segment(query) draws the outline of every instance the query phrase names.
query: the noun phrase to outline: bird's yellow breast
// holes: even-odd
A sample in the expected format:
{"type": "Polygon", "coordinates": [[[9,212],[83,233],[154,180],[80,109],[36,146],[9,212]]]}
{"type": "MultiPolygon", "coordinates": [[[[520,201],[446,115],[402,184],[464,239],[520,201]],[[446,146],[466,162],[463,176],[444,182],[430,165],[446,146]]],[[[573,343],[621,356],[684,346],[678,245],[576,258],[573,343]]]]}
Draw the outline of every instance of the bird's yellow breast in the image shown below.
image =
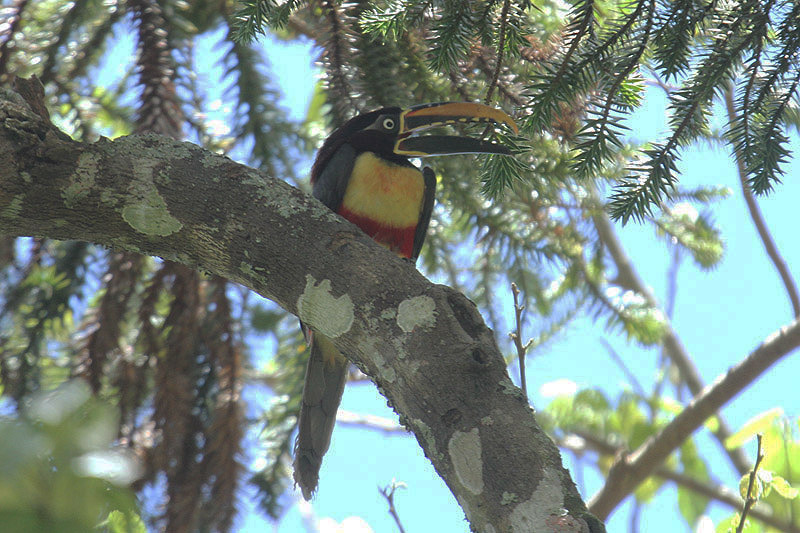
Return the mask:
{"type": "Polygon", "coordinates": [[[424,181],[421,171],[415,168],[395,164],[384,160],[369,152],[364,152],[357,157],[343,200],[343,206],[351,212],[377,221],[384,225],[401,228],[416,225],[420,214],[424,193],[424,181]]]}

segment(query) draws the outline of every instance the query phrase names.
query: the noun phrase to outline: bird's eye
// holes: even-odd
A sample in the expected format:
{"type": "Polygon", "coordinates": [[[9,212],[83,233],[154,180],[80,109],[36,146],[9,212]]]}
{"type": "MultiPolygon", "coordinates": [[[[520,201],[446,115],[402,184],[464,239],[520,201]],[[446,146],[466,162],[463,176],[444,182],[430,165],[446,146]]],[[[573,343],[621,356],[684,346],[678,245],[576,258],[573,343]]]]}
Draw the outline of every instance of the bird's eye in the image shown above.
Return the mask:
{"type": "Polygon", "coordinates": [[[382,123],[383,128],[387,130],[393,130],[395,126],[395,122],[394,119],[390,118],[385,118],[382,123]]]}

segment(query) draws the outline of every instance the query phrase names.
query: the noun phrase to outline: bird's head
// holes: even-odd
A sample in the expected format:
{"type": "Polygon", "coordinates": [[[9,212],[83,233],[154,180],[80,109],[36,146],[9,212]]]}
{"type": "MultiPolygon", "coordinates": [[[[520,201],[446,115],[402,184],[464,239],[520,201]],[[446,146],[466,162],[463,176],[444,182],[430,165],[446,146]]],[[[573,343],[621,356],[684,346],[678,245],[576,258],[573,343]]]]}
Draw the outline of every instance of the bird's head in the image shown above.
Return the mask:
{"type": "Polygon", "coordinates": [[[516,134],[518,130],[514,120],[501,110],[483,104],[441,102],[417,105],[406,109],[388,107],[356,116],[334,131],[325,141],[319,152],[312,171],[312,176],[326,164],[328,160],[343,143],[350,143],[358,152],[371,151],[389,160],[406,161],[410,157],[421,157],[456,154],[481,153],[511,154],[508,148],[503,145],[475,138],[445,135],[418,136],[414,134],[429,128],[451,124],[490,123],[509,126],[516,134]]]}

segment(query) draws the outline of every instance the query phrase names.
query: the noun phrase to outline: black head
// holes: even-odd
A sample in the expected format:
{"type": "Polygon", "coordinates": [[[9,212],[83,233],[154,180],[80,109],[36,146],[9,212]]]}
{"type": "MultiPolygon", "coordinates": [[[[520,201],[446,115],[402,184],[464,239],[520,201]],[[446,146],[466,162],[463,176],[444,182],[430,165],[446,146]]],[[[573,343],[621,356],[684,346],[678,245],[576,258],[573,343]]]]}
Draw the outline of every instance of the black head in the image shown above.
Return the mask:
{"type": "Polygon", "coordinates": [[[411,136],[416,132],[429,128],[448,124],[480,122],[484,123],[505,124],[517,132],[517,127],[512,118],[500,110],[482,104],[441,102],[414,106],[410,108],[388,107],[356,116],[334,131],[325,141],[319,151],[311,172],[312,184],[341,144],[350,143],[357,152],[371,151],[386,159],[406,164],[409,157],[425,157],[429,156],[471,153],[494,153],[510,155],[510,151],[505,146],[478,139],[454,136],[411,136]]]}

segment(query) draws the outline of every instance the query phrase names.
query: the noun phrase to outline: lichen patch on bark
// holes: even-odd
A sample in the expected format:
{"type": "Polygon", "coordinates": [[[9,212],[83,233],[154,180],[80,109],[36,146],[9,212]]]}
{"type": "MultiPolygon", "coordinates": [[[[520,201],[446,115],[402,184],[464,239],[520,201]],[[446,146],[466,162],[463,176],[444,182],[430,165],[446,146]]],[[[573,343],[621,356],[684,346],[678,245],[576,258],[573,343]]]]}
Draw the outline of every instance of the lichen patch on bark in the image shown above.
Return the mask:
{"type": "Polygon", "coordinates": [[[379,349],[373,343],[369,348],[369,352],[373,354],[375,364],[380,374],[381,379],[393,383],[397,378],[396,371],[392,367],[387,365],[385,359],[379,349]]]}
{"type": "Polygon", "coordinates": [[[14,195],[11,199],[0,211],[0,218],[7,218],[12,219],[18,216],[22,210],[23,204],[23,197],[18,195],[14,195]]]}
{"type": "Polygon", "coordinates": [[[126,204],[122,210],[122,218],[135,230],[146,235],[161,236],[167,236],[181,230],[182,224],[179,220],[171,215],[165,201],[159,192],[154,182],[154,166],[144,163],[137,166],[134,170],[135,176],[130,185],[130,192],[126,204]]]}
{"type": "Polygon", "coordinates": [[[510,518],[513,533],[528,533],[532,531],[546,531],[550,530],[547,522],[550,516],[559,512],[563,505],[563,498],[560,475],[552,468],[544,467],[543,476],[531,498],[517,505],[512,512],[510,518]]]}
{"type": "Polygon", "coordinates": [[[455,431],[448,443],[448,450],[457,478],[462,485],[473,494],[477,495],[483,492],[484,484],[482,470],[483,465],[481,456],[482,454],[480,437],[478,428],[474,428],[469,432],[455,431]]]}
{"type": "Polygon", "coordinates": [[[297,301],[297,312],[300,319],[308,324],[316,331],[330,338],[336,338],[349,331],[354,321],[354,305],[349,295],[345,294],[338,297],[333,296],[330,280],[326,279],[318,282],[309,273],[306,277],[306,284],[304,289],[297,301]]]}
{"type": "Polygon", "coordinates": [[[95,185],[96,177],[99,170],[98,165],[100,158],[98,155],[90,152],[83,152],[78,158],[76,168],[70,179],[70,183],[62,192],[62,197],[67,207],[72,208],[76,202],[87,196],[95,185]]]}
{"type": "Polygon", "coordinates": [[[404,300],[400,303],[397,310],[397,324],[404,332],[409,333],[417,327],[424,329],[429,329],[435,326],[437,312],[435,302],[430,296],[421,295],[404,300]]]}
{"type": "Polygon", "coordinates": [[[410,421],[410,425],[414,426],[417,430],[417,434],[422,437],[426,444],[425,448],[429,456],[441,459],[441,455],[438,450],[434,434],[432,429],[420,419],[416,418],[412,418],[410,421]]]}

